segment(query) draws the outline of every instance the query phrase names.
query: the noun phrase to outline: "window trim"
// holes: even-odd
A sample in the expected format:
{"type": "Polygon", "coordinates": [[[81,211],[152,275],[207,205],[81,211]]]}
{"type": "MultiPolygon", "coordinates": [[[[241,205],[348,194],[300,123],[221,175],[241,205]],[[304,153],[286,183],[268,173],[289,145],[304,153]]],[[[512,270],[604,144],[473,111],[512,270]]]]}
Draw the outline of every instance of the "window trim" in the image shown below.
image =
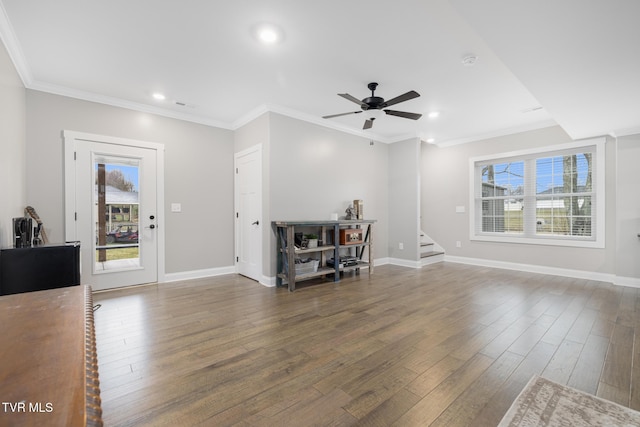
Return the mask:
{"type": "Polygon", "coordinates": [[[517,151],[474,157],[469,158],[469,233],[471,241],[510,243],[559,246],[593,248],[605,248],[605,213],[606,209],[605,180],[605,136],[562,144],[517,151]],[[594,175],[593,184],[596,201],[595,212],[595,225],[592,229],[595,239],[584,240],[579,237],[544,236],[534,237],[522,237],[511,235],[494,235],[478,234],[476,228],[476,222],[478,215],[475,196],[476,180],[476,163],[492,161],[499,162],[510,158],[521,159],[534,156],[545,157],[551,157],[567,150],[572,150],[595,146],[594,175]]]}

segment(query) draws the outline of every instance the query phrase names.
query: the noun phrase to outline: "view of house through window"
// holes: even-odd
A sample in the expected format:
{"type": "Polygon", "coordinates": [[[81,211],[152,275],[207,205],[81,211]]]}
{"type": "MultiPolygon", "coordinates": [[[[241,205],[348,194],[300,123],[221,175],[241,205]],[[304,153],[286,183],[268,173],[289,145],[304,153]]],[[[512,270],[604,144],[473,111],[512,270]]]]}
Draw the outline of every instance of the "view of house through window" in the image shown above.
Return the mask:
{"type": "Polygon", "coordinates": [[[124,162],[120,163],[117,158],[110,159],[100,158],[95,161],[95,194],[94,203],[96,211],[95,217],[96,221],[95,226],[96,243],[95,260],[97,270],[109,270],[139,266],[139,243],[138,239],[139,221],[138,164],[128,159],[124,162]]]}
{"type": "Polygon", "coordinates": [[[508,162],[483,165],[482,173],[482,232],[508,232],[523,233],[523,222],[524,170],[524,162],[508,162]]]}
{"type": "Polygon", "coordinates": [[[516,238],[520,237],[544,239],[553,238],[589,241],[595,240],[596,209],[595,204],[597,198],[595,180],[596,145],[559,151],[550,151],[498,159],[477,161],[473,162],[474,184],[474,236],[506,236],[516,238]]]}
{"type": "Polygon", "coordinates": [[[569,155],[543,158],[536,160],[536,212],[537,224],[536,233],[541,234],[580,236],[591,236],[592,158],[592,153],[587,152],[569,155]]]}

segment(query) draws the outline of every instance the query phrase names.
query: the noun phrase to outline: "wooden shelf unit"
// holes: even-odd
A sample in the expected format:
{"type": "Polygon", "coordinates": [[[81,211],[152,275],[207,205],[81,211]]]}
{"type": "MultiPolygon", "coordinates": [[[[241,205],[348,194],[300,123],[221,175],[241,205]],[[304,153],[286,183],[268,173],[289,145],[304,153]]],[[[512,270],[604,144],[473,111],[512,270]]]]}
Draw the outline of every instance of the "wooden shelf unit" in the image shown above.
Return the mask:
{"type": "Polygon", "coordinates": [[[373,274],[373,225],[377,220],[339,220],[335,221],[273,221],[276,231],[277,249],[277,265],[276,286],[288,285],[289,291],[295,291],[295,282],[333,274],[334,282],[340,282],[340,272],[355,271],[359,273],[360,269],[365,268],[369,269],[369,274],[373,274]],[[303,229],[307,233],[312,230],[320,236],[324,244],[316,248],[298,248],[294,246],[295,238],[296,229],[303,229]],[[295,257],[306,254],[319,254],[319,263],[317,271],[299,274],[295,270],[295,257]],[[364,238],[362,242],[340,245],[340,230],[345,228],[363,228],[364,238]],[[328,259],[340,260],[340,249],[350,248],[350,252],[356,251],[351,255],[357,257],[357,264],[353,265],[340,267],[339,263],[333,266],[327,264],[328,259]],[[363,259],[367,248],[368,257],[363,259]],[[293,251],[289,250],[290,246],[294,247],[293,251]]]}

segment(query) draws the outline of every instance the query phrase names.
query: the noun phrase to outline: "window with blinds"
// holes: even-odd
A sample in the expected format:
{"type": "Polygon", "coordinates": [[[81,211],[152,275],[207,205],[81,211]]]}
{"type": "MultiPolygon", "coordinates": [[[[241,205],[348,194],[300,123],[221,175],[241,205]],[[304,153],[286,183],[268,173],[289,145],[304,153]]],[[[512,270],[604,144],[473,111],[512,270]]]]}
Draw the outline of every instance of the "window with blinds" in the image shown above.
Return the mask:
{"type": "Polygon", "coordinates": [[[482,240],[579,246],[604,247],[604,139],[578,144],[567,144],[547,149],[517,152],[485,158],[471,159],[472,187],[472,220],[471,229],[472,239],[482,240]]]}

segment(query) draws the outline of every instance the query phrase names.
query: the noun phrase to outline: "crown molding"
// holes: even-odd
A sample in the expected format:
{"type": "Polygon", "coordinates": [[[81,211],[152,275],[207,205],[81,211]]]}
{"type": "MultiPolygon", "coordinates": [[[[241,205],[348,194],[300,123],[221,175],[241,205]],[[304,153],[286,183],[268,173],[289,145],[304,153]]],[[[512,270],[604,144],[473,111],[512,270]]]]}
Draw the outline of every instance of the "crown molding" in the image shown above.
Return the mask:
{"type": "Polygon", "coordinates": [[[631,128],[621,129],[609,132],[610,136],[615,138],[628,136],[633,135],[640,134],[640,127],[634,127],[636,128],[631,128]]]}
{"type": "Polygon", "coordinates": [[[3,42],[6,48],[8,54],[15,67],[17,72],[21,79],[25,87],[29,87],[33,80],[31,72],[28,66],[21,47],[10,22],[7,15],[6,11],[2,2],[0,2],[0,38],[3,42]]]}
{"type": "Polygon", "coordinates": [[[235,130],[243,126],[267,112],[272,112],[296,119],[378,142],[389,144],[414,138],[421,138],[418,133],[400,135],[389,137],[384,136],[371,131],[357,130],[338,123],[295,110],[277,105],[269,104],[263,104],[243,115],[231,123],[220,121],[208,117],[185,113],[90,92],[70,88],[45,82],[35,81],[2,3],[0,1],[0,38],[4,43],[11,59],[25,87],[29,89],[73,98],[152,114],[229,130],[235,130]]]}
{"type": "Polygon", "coordinates": [[[270,111],[265,103],[250,111],[234,121],[231,125],[231,130],[236,130],[249,123],[266,113],[270,111]]]}
{"type": "Polygon", "coordinates": [[[40,91],[82,100],[113,106],[161,116],[220,128],[228,130],[232,130],[231,124],[213,119],[203,116],[175,111],[168,109],[130,101],[118,98],[70,88],[58,85],[36,81],[31,84],[28,89],[40,91]]]}
{"type": "Polygon", "coordinates": [[[440,148],[444,148],[467,143],[498,137],[529,131],[555,126],[558,124],[553,120],[546,120],[544,121],[538,122],[515,127],[501,129],[493,132],[465,138],[461,138],[432,143],[440,148]]]}
{"type": "MultiPolygon", "coordinates": [[[[354,129],[329,120],[323,119],[319,117],[275,104],[263,104],[243,116],[234,122],[232,128],[236,129],[248,123],[266,112],[276,113],[281,115],[310,123],[328,128],[349,134],[384,143],[391,143],[406,139],[408,139],[404,136],[398,137],[386,137],[372,132],[354,129]]],[[[417,135],[411,135],[414,137],[417,135]]]]}

